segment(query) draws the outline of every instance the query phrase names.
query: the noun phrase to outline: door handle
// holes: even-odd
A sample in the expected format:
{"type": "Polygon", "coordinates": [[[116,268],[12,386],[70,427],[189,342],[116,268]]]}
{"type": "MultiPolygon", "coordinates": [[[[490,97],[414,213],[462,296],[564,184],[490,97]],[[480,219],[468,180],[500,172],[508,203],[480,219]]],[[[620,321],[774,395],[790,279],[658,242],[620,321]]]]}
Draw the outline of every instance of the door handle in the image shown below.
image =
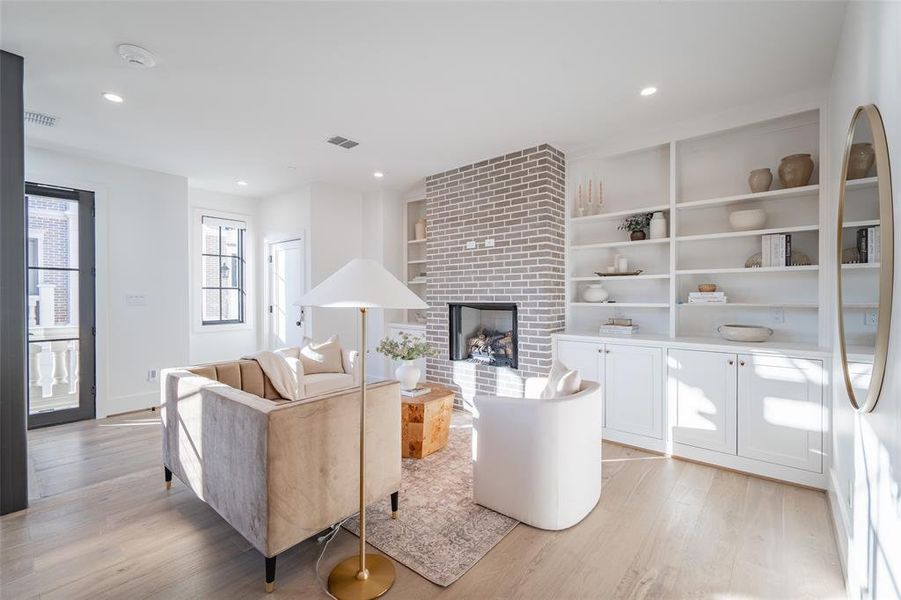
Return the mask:
{"type": "Polygon", "coordinates": [[[301,307],[300,310],[299,318],[296,322],[296,326],[300,327],[301,325],[302,327],[305,319],[305,311],[304,307],[301,307]]]}

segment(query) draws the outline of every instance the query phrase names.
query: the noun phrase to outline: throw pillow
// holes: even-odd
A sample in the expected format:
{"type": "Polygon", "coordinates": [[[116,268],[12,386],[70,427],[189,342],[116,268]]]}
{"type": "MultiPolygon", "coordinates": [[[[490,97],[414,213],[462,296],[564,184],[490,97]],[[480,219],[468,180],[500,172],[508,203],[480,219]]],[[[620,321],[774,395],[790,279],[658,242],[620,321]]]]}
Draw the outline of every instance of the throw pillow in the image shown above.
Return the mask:
{"type": "Polygon", "coordinates": [[[579,391],[581,384],[581,378],[577,370],[571,370],[562,363],[555,360],[548,376],[547,384],[540,396],[542,398],[556,398],[571,395],[579,391]]]}
{"type": "Polygon", "coordinates": [[[324,342],[318,342],[310,341],[300,349],[299,357],[302,364],[304,376],[320,373],[344,373],[341,354],[341,348],[337,336],[333,336],[324,342]]]}

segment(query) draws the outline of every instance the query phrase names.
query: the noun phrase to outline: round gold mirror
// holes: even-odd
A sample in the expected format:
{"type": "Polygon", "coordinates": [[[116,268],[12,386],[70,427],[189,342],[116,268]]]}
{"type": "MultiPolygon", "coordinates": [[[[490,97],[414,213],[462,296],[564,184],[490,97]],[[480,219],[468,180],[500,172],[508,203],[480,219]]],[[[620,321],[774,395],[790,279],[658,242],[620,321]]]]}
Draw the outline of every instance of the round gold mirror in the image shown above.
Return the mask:
{"type": "Polygon", "coordinates": [[[886,366],[891,314],[891,300],[893,277],[893,224],[891,178],[888,149],[881,115],[875,104],[857,107],[852,118],[845,149],[839,197],[837,231],[837,309],[842,366],[847,393],[854,408],[863,412],[872,412],[879,398],[886,366]]]}

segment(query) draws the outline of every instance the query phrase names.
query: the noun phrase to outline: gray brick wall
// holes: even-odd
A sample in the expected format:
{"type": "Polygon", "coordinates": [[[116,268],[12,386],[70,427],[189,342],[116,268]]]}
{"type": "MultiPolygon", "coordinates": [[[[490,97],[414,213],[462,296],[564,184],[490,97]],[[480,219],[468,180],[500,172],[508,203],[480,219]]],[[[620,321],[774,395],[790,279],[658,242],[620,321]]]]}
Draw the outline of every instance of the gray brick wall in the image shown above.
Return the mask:
{"type": "Polygon", "coordinates": [[[563,152],[544,144],[430,176],[426,180],[428,277],[426,299],[430,306],[426,337],[440,355],[427,361],[427,380],[457,389],[457,403],[467,407],[475,393],[522,394],[523,378],[546,375],[551,365],[551,333],[564,328],[564,251],[565,161],[563,152]],[[518,369],[498,368],[462,361],[448,361],[448,302],[515,302],[518,306],[518,369]],[[466,241],[477,241],[476,249],[465,250],[466,241]],[[485,248],[485,239],[495,239],[495,248],[485,248]]]}

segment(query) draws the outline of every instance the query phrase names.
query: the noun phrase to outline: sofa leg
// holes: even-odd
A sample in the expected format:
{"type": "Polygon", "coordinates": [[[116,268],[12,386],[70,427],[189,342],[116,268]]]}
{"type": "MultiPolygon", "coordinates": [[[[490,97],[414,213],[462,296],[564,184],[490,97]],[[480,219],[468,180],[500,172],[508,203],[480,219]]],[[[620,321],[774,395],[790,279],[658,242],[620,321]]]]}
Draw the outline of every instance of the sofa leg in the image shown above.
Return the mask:
{"type": "Polygon", "coordinates": [[[399,490],[390,495],[391,507],[391,518],[395,519],[397,518],[399,499],[399,490]]]}
{"type": "Polygon", "coordinates": [[[167,490],[171,488],[172,476],[172,472],[166,467],[164,467],[165,486],[167,490]]]}
{"type": "Polygon", "coordinates": [[[274,590],[274,586],[276,563],[276,556],[265,558],[265,592],[270,593],[274,590]]]}

